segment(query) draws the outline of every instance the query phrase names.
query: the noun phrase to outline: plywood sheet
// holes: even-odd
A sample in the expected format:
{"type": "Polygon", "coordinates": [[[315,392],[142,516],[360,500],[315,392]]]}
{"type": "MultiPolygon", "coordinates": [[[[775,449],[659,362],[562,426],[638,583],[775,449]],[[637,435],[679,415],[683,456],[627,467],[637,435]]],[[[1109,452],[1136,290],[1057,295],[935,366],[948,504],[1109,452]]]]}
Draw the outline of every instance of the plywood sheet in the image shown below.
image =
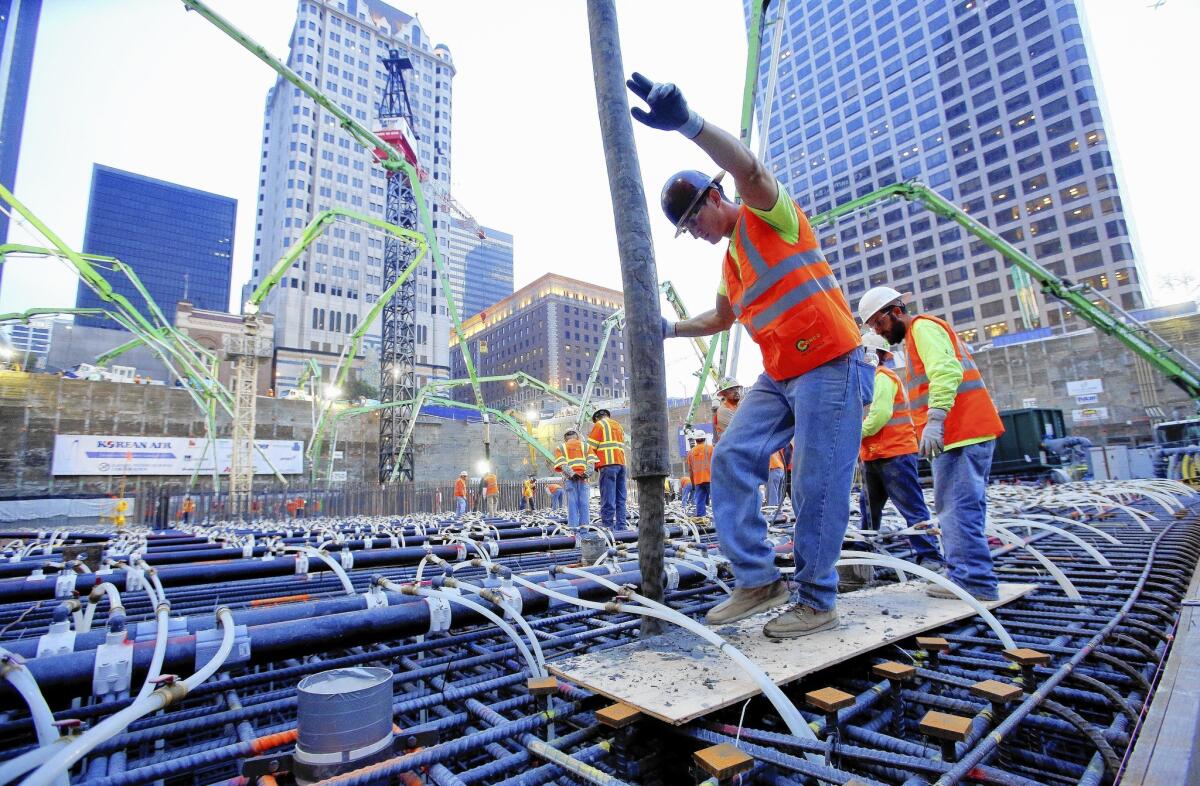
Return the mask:
{"type": "MultiPolygon", "coordinates": [[[[548,663],[550,672],[597,693],[631,705],[656,718],[677,725],[758,694],[757,685],[726,656],[694,634],[673,626],[669,632],[654,638],[548,663]]],[[[784,684],[895,641],[974,615],[974,611],[962,600],[930,598],[925,593],[926,583],[913,582],[903,585],[890,585],[839,595],[840,626],[799,639],[771,641],[762,634],[762,626],[780,610],[769,612],[729,625],[714,630],[762,668],[778,684],[784,684]]],[[[1035,589],[1035,584],[1000,584],[1000,600],[984,604],[991,609],[1010,602],[1035,589]]]]}

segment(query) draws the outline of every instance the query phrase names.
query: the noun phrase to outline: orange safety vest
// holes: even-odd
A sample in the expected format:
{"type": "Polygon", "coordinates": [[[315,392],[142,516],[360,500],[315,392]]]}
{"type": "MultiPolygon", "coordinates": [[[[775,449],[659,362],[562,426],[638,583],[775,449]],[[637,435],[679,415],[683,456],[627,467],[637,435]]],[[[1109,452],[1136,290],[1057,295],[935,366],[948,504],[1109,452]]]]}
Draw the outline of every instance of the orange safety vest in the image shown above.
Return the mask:
{"type": "Polygon", "coordinates": [[[680,487],[681,492],[685,488],[691,484],[690,477],[684,476],[679,479],[680,487]]]}
{"type": "Polygon", "coordinates": [[[546,486],[547,493],[553,494],[559,491],[563,487],[559,484],[555,483],[551,483],[546,486]]]}
{"type": "Polygon", "coordinates": [[[928,418],[929,381],[924,364],[918,353],[913,330],[916,321],[922,319],[932,321],[944,330],[950,338],[956,357],[962,365],[964,373],[958,387],[954,403],[945,421],[944,440],[947,445],[974,438],[999,436],[1005,430],[979,371],[970,353],[946,321],[928,315],[917,315],[911,322],[905,340],[907,361],[906,370],[906,385],[909,397],[909,407],[917,434],[922,432],[928,418]]]}
{"type": "Polygon", "coordinates": [[[461,477],[456,479],[454,487],[454,496],[464,498],[467,496],[467,482],[461,477]]]}
{"type": "Polygon", "coordinates": [[[485,486],[485,496],[493,496],[498,494],[497,478],[494,473],[489,472],[484,476],[485,486]]]}
{"type": "Polygon", "coordinates": [[[698,484],[711,482],[711,460],[713,452],[713,446],[703,443],[695,445],[689,453],[687,459],[687,463],[693,483],[698,484]]]}
{"type": "Polygon", "coordinates": [[[782,451],[777,451],[770,455],[769,470],[784,469],[783,452],[782,451]]]}
{"type": "Polygon", "coordinates": [[[624,465],[626,462],[624,446],[624,435],[622,427],[616,420],[606,417],[595,423],[589,436],[589,445],[595,452],[597,456],[597,467],[602,467],[610,465],[624,465]]]}
{"type": "Polygon", "coordinates": [[[195,504],[193,500],[189,499],[186,499],[182,502],[181,509],[182,512],[194,512],[195,508],[195,504]]]}
{"type": "Polygon", "coordinates": [[[727,249],[724,261],[723,274],[728,298],[736,317],[747,329],[762,351],[765,371],[775,380],[791,379],[847,353],[861,344],[860,333],[845,297],[820,249],[817,238],[798,204],[796,210],[800,223],[798,241],[790,245],[763,219],[742,205],[730,244],[737,252],[737,261],[727,249]]]}
{"type": "Polygon", "coordinates": [[[556,449],[556,458],[554,469],[561,472],[565,468],[569,469],[570,474],[582,475],[586,473],[590,464],[594,464],[596,457],[591,448],[586,446],[578,439],[570,439],[556,449]]]}
{"type": "Polygon", "coordinates": [[[861,461],[872,461],[917,453],[918,447],[914,426],[904,388],[895,372],[886,366],[880,365],[876,369],[876,375],[884,375],[890,378],[896,386],[892,416],[879,431],[870,436],[863,438],[860,450],[861,461]]]}

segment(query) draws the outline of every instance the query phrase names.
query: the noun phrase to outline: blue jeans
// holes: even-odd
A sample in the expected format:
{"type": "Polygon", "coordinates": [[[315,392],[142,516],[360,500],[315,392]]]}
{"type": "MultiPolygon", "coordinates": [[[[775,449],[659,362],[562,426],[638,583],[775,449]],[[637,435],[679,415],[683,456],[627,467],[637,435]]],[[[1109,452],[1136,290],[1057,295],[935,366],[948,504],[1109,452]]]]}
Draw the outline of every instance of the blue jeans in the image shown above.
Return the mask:
{"type": "Polygon", "coordinates": [[[551,507],[555,510],[560,510],[563,508],[564,494],[564,490],[560,488],[552,493],[551,498],[551,507]]]}
{"type": "MultiPolygon", "coordinates": [[[[907,454],[894,457],[863,462],[863,488],[860,498],[860,510],[863,530],[879,530],[882,510],[889,498],[909,527],[931,520],[918,478],[917,454],[907,454]]],[[[936,542],[930,536],[920,535],[907,538],[918,562],[927,559],[943,562],[943,558],[936,542]]]]}
{"type": "Polygon", "coordinates": [[[693,486],[689,482],[688,486],[684,487],[681,493],[682,502],[685,508],[692,503],[693,495],[693,486]]]}
{"type": "Polygon", "coordinates": [[[797,377],[778,382],[763,374],[741,402],[738,413],[715,448],[712,471],[722,491],[714,500],[714,517],[722,554],[729,559],[739,587],[762,587],[779,579],[773,546],[766,541],[767,525],[759,504],[758,487],[766,482],[770,455],[794,439],[792,497],[796,518],[793,540],[798,601],[822,611],[834,608],[838,578],[834,566],[838,559],[849,518],[849,501],[859,446],[863,407],[871,400],[873,369],[862,361],[862,349],[857,349],[797,377]]]}
{"type": "Polygon", "coordinates": [[[986,515],[986,491],[995,444],[992,440],[946,451],[932,461],[934,483],[935,511],[939,521],[950,579],[974,594],[994,598],[998,592],[998,585],[984,528],[986,515]]]}
{"type": "Polygon", "coordinates": [[[465,497],[455,497],[456,513],[460,514],[464,514],[467,510],[467,501],[465,497]]]}
{"type": "Polygon", "coordinates": [[[627,521],[626,498],[627,494],[626,481],[626,465],[614,464],[601,467],[599,471],[599,481],[601,501],[600,513],[603,525],[611,529],[625,529],[627,521]]]}
{"type": "Polygon", "coordinates": [[[585,477],[571,477],[566,480],[566,492],[568,507],[568,524],[572,526],[578,526],[589,523],[588,499],[589,495],[589,485],[585,477]]]}
{"type": "Polygon", "coordinates": [[[767,491],[767,505],[775,507],[781,504],[783,496],[783,488],[785,477],[785,470],[781,469],[770,469],[768,474],[767,491]]]}
{"type": "Polygon", "coordinates": [[[697,516],[705,516],[710,496],[711,484],[707,482],[703,483],[698,483],[693,485],[693,499],[695,503],[697,516]]]}

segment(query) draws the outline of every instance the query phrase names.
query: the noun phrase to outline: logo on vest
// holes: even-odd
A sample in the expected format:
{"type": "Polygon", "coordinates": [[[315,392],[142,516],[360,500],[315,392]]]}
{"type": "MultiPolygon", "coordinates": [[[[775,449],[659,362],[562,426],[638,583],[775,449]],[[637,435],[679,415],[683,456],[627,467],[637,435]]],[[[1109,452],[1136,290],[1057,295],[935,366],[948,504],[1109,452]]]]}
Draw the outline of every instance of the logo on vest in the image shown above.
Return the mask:
{"type": "Polygon", "coordinates": [[[801,352],[806,352],[816,344],[821,337],[819,333],[811,338],[801,338],[795,342],[795,348],[801,352]]]}

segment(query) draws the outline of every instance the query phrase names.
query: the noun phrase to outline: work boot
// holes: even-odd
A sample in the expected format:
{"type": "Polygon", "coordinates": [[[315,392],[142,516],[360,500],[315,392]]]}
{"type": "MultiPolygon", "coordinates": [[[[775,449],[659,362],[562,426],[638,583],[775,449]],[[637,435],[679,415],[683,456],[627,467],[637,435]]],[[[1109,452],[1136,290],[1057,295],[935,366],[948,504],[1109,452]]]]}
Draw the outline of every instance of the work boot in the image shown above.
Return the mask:
{"type": "Polygon", "coordinates": [[[764,634],[770,638],[776,639],[797,638],[836,627],[838,623],[838,615],[836,608],[826,611],[819,611],[804,603],[796,603],[790,608],[766,624],[763,629],[764,634]]]}
{"type": "MultiPolygon", "coordinates": [[[[926,590],[927,596],[936,598],[953,599],[961,599],[949,589],[940,584],[930,583],[926,590]]],[[[998,593],[985,593],[968,590],[966,591],[979,601],[994,601],[999,599],[998,593]]]]}
{"type": "Polygon", "coordinates": [[[750,588],[736,587],[730,597],[710,610],[706,616],[706,621],[710,626],[736,622],[767,610],[786,602],[791,595],[785,580],[779,578],[774,583],[760,587],[750,588]]]}

